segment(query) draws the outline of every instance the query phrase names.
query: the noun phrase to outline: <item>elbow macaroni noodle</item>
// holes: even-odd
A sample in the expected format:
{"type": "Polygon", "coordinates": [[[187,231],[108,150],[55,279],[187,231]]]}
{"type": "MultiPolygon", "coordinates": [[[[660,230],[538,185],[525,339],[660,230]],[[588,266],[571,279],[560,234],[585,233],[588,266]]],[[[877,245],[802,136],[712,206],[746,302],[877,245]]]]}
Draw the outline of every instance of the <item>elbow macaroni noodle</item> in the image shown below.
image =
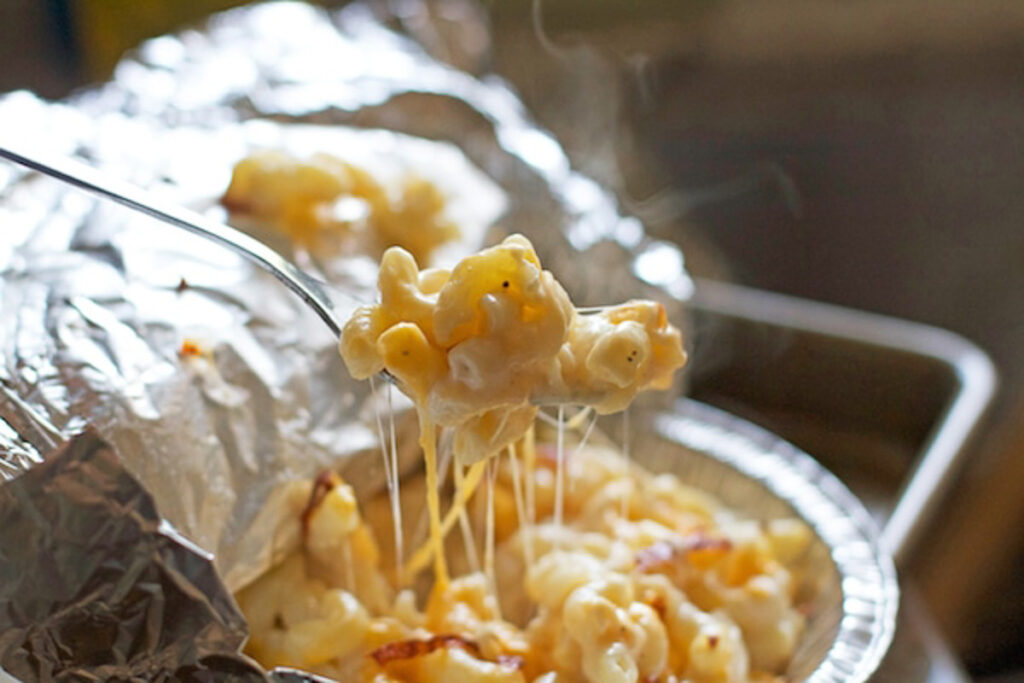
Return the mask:
{"type": "MultiPolygon", "coordinates": [[[[375,539],[386,538],[390,517],[386,500],[369,500],[360,514],[351,489],[337,477],[330,491],[311,506],[305,518],[302,549],[237,595],[252,630],[247,652],[266,666],[288,665],[344,681],[452,681],[510,683],[574,681],[615,682],[722,682],[779,680],[802,632],[804,618],[797,603],[791,566],[809,544],[811,531],[800,521],[786,519],[763,524],[738,519],[707,495],[688,487],[673,476],[654,475],[624,461],[616,451],[595,445],[569,451],[564,523],[556,527],[550,517],[553,495],[551,446],[537,447],[535,525],[520,525],[515,507],[497,503],[497,596],[481,572],[469,572],[432,591],[421,609],[410,589],[399,588],[381,569],[387,565],[375,539]],[[534,562],[527,568],[523,550],[531,543],[534,562]],[[624,510],[620,495],[624,488],[634,492],[624,510]]],[[[496,479],[496,500],[510,500],[514,483],[508,461],[500,458],[496,479]]],[[[404,486],[408,500],[423,500],[423,477],[404,486]]],[[[472,503],[466,508],[475,526],[484,521],[472,503]]],[[[448,554],[458,563],[457,545],[448,543],[448,554]]]]}
{"type": "MultiPolygon", "coordinates": [[[[600,414],[623,410],[641,390],[667,388],[684,360],[679,331],[669,324],[661,304],[636,300],[589,315],[580,315],[523,236],[515,235],[447,269],[420,269],[412,253],[396,246],[384,252],[379,275],[380,303],[358,309],[344,327],[339,348],[349,372],[359,380],[386,370],[416,404],[426,465],[424,476],[402,485],[402,498],[428,507],[429,539],[405,572],[415,572],[429,555],[435,560],[434,582],[421,607],[402,570],[387,577],[381,566],[391,566],[378,544],[394,522],[387,500],[369,500],[361,513],[352,489],[336,475],[319,479],[301,516],[302,548],[236,596],[252,630],[246,651],[265,666],[293,666],[343,681],[525,683],[739,682],[776,680],[794,651],[803,628],[790,567],[808,545],[811,533],[802,523],[783,519],[764,525],[738,520],[709,496],[689,488],[673,476],[649,474],[610,448],[576,445],[568,458],[533,440],[538,404],[587,404],[600,414]],[[461,514],[469,528],[486,528],[493,569],[463,572],[449,581],[447,558],[465,566],[476,541],[466,530],[462,554],[444,536],[461,514]],[[437,426],[452,428],[457,486],[443,523],[435,439],[437,426]],[[510,459],[489,458],[508,446],[510,459]]],[[[228,196],[248,196],[253,212],[284,221],[297,235],[318,221],[322,205],[344,191],[376,197],[358,171],[327,157],[303,165],[268,157],[238,168],[228,196]]]]}
{"type": "Polygon", "coordinates": [[[428,262],[437,247],[460,237],[460,230],[445,215],[445,198],[437,186],[424,178],[409,176],[395,188],[387,187],[366,170],[328,154],[320,153],[303,160],[280,151],[265,150],[242,159],[234,168],[231,182],[221,202],[232,212],[247,216],[283,233],[294,242],[316,250],[326,243],[350,242],[378,253],[389,246],[401,245],[422,262],[428,262]]]}
{"type": "Polygon", "coordinates": [[[592,315],[580,315],[550,272],[543,270],[529,240],[514,234],[496,246],[462,260],[453,270],[419,269],[412,255],[400,248],[390,248],[382,258],[379,281],[382,303],[358,309],[342,330],[340,350],[350,374],[360,380],[387,370],[433,424],[454,429],[454,451],[460,462],[469,463],[497,452],[522,437],[533,422],[539,403],[571,403],[592,405],[600,414],[623,410],[640,390],[668,388],[674,373],[685,361],[679,331],[668,323],[663,306],[652,301],[632,301],[592,315]]]}

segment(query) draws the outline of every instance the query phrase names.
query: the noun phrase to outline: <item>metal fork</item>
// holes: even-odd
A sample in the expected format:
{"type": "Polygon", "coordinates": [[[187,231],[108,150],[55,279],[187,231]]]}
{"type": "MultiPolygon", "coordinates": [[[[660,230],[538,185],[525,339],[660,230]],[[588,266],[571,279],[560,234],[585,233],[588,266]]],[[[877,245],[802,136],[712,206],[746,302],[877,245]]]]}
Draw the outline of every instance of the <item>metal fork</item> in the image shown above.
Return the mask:
{"type": "Polygon", "coordinates": [[[262,243],[231,227],[203,216],[191,210],[164,202],[150,192],[132,184],[110,176],[90,166],[68,158],[49,157],[35,152],[16,151],[0,143],[0,157],[62,181],[78,188],[118,203],[167,223],[207,238],[232,250],[275,277],[311,307],[336,337],[340,336],[342,326],[335,314],[333,302],[320,282],[304,272],[262,243]]]}
{"type": "MultiPolygon", "coordinates": [[[[51,157],[35,152],[29,154],[0,144],[0,157],[62,181],[80,189],[113,201],[167,223],[207,238],[232,250],[275,277],[311,307],[336,337],[340,337],[342,325],[335,313],[334,304],[322,283],[304,272],[264,244],[232,227],[205,217],[191,210],[162,201],[151,192],[132,184],[113,177],[91,166],[65,157],[51,157]]],[[[555,397],[540,396],[530,398],[535,405],[558,405],[567,401],[587,404],[593,401],[594,397],[555,397]]],[[[377,377],[388,382],[397,383],[396,377],[384,369],[377,377]]],[[[578,308],[582,314],[599,313],[608,307],[578,308]]]]}

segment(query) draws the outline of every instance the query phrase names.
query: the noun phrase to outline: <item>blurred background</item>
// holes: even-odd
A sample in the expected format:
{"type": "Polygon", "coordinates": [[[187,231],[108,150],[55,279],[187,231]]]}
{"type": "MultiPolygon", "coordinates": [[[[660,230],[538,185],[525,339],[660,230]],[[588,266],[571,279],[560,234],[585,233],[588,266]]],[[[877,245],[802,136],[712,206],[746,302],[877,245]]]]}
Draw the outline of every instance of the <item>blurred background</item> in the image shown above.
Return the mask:
{"type": "MultiPolygon", "coordinates": [[[[917,591],[954,656],[980,681],[1024,680],[1024,290],[1024,2],[989,0],[689,0],[490,0],[476,9],[493,28],[494,46],[488,54],[474,52],[471,34],[462,41],[468,52],[452,58],[473,71],[496,70],[514,83],[538,118],[563,140],[577,166],[616,190],[625,205],[664,237],[683,243],[693,273],[935,325],[971,338],[993,357],[1001,376],[1001,394],[971,452],[971,460],[902,578],[917,591]]],[[[24,88],[54,100],[109,77],[120,55],[147,37],[173,31],[240,2],[208,0],[190,2],[117,0],[3,0],[0,4],[0,92],[24,88]]],[[[441,0],[432,4],[459,32],[463,3],[441,0]]]]}

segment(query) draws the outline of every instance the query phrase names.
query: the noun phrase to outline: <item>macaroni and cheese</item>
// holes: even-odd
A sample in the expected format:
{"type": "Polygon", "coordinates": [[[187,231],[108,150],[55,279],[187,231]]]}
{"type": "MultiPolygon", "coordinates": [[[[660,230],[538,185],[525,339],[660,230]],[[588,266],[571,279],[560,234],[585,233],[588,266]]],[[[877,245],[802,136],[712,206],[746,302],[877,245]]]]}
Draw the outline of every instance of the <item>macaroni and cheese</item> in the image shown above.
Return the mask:
{"type": "Polygon", "coordinates": [[[252,630],[248,652],[263,664],[295,666],[346,681],[476,681],[494,683],[593,681],[600,683],[770,680],[784,669],[804,628],[790,564],[810,542],[810,531],[800,522],[782,520],[765,526],[737,519],[715,501],[668,475],[654,476],[607,447],[565,446],[561,430],[553,448],[534,444],[534,422],[541,404],[584,404],[600,414],[623,410],[640,390],[668,387],[685,358],[679,335],[658,303],[637,300],[586,315],[578,312],[523,236],[513,235],[497,246],[464,259],[451,270],[420,269],[411,253],[395,246],[384,253],[379,274],[380,303],[359,308],[343,328],[339,350],[355,379],[387,372],[416,404],[425,463],[423,475],[413,483],[389,482],[389,497],[370,500],[361,515],[352,490],[335,474],[317,480],[301,518],[303,549],[237,596],[252,630]],[[450,503],[442,520],[442,495],[448,489],[440,474],[436,441],[438,426],[452,429],[450,503]],[[427,507],[425,529],[401,529],[395,510],[427,507]],[[408,587],[432,559],[435,573],[426,596],[408,587]],[[410,558],[401,557],[402,537],[423,541],[410,558]],[[379,542],[393,533],[395,558],[379,542]],[[458,523],[462,532],[462,548],[451,531],[458,523]],[[382,566],[397,567],[386,579],[382,566]],[[472,529],[483,530],[482,544],[472,529]]]}
{"type": "MultiPolygon", "coordinates": [[[[802,522],[781,519],[765,524],[739,519],[707,495],[686,486],[676,476],[651,474],[604,446],[568,446],[566,464],[565,518],[560,526],[553,522],[555,447],[530,445],[529,436],[514,448],[517,467],[505,456],[496,460],[492,500],[496,541],[494,577],[471,567],[467,545],[477,541],[452,534],[445,546],[453,566],[467,569],[443,586],[436,583],[420,607],[412,590],[399,585],[381,569],[388,564],[386,539],[392,522],[386,500],[370,499],[361,515],[350,488],[335,476],[326,490],[312,496],[304,518],[303,549],[239,594],[238,601],[251,626],[248,653],[266,666],[294,666],[343,681],[453,681],[507,683],[575,681],[692,681],[696,682],[769,681],[784,671],[803,629],[804,618],[796,601],[793,565],[810,542],[810,531],[802,522]],[[513,502],[522,485],[533,489],[534,507],[528,510],[513,502]],[[532,457],[535,468],[522,467],[532,457]]],[[[406,507],[423,500],[423,477],[403,487],[406,507]]],[[[465,509],[473,528],[486,527],[486,512],[471,502],[465,509]]]]}
{"type": "Polygon", "coordinates": [[[443,244],[460,238],[459,228],[446,216],[444,196],[437,186],[424,178],[409,175],[395,188],[387,187],[368,171],[329,154],[320,153],[301,159],[281,151],[268,150],[254,153],[240,161],[234,168],[231,182],[221,202],[232,212],[252,218],[272,229],[282,232],[294,242],[308,248],[319,249],[328,243],[354,243],[378,253],[391,245],[401,245],[423,263],[429,262],[434,251],[443,244]]]}
{"type": "Polygon", "coordinates": [[[340,349],[349,373],[361,380],[386,370],[414,400],[431,424],[454,429],[454,451],[460,462],[469,463],[497,452],[522,436],[534,420],[538,404],[570,403],[592,405],[600,414],[623,410],[640,390],[668,388],[674,373],[685,361],[679,331],[668,323],[663,305],[649,301],[633,301],[581,316],[550,272],[543,270],[529,240],[515,234],[494,247],[463,259],[453,270],[419,269],[412,255],[397,247],[384,253],[379,276],[380,303],[358,309],[342,330],[340,349]]]}

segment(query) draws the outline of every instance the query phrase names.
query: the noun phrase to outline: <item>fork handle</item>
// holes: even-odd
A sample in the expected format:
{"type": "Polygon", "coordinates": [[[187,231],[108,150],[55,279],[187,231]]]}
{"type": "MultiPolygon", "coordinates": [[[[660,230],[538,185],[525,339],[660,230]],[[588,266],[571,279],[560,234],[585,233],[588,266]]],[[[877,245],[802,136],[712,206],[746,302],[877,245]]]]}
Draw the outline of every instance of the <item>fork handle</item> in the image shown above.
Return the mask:
{"type": "Polygon", "coordinates": [[[333,310],[332,302],[320,283],[261,242],[229,226],[207,218],[191,210],[162,201],[147,190],[109,175],[91,166],[68,158],[49,157],[36,153],[27,154],[23,150],[15,151],[5,144],[0,144],[0,157],[56,179],[95,195],[108,199],[169,224],[207,238],[232,250],[275,277],[311,307],[336,336],[340,336],[341,326],[333,310]]]}

